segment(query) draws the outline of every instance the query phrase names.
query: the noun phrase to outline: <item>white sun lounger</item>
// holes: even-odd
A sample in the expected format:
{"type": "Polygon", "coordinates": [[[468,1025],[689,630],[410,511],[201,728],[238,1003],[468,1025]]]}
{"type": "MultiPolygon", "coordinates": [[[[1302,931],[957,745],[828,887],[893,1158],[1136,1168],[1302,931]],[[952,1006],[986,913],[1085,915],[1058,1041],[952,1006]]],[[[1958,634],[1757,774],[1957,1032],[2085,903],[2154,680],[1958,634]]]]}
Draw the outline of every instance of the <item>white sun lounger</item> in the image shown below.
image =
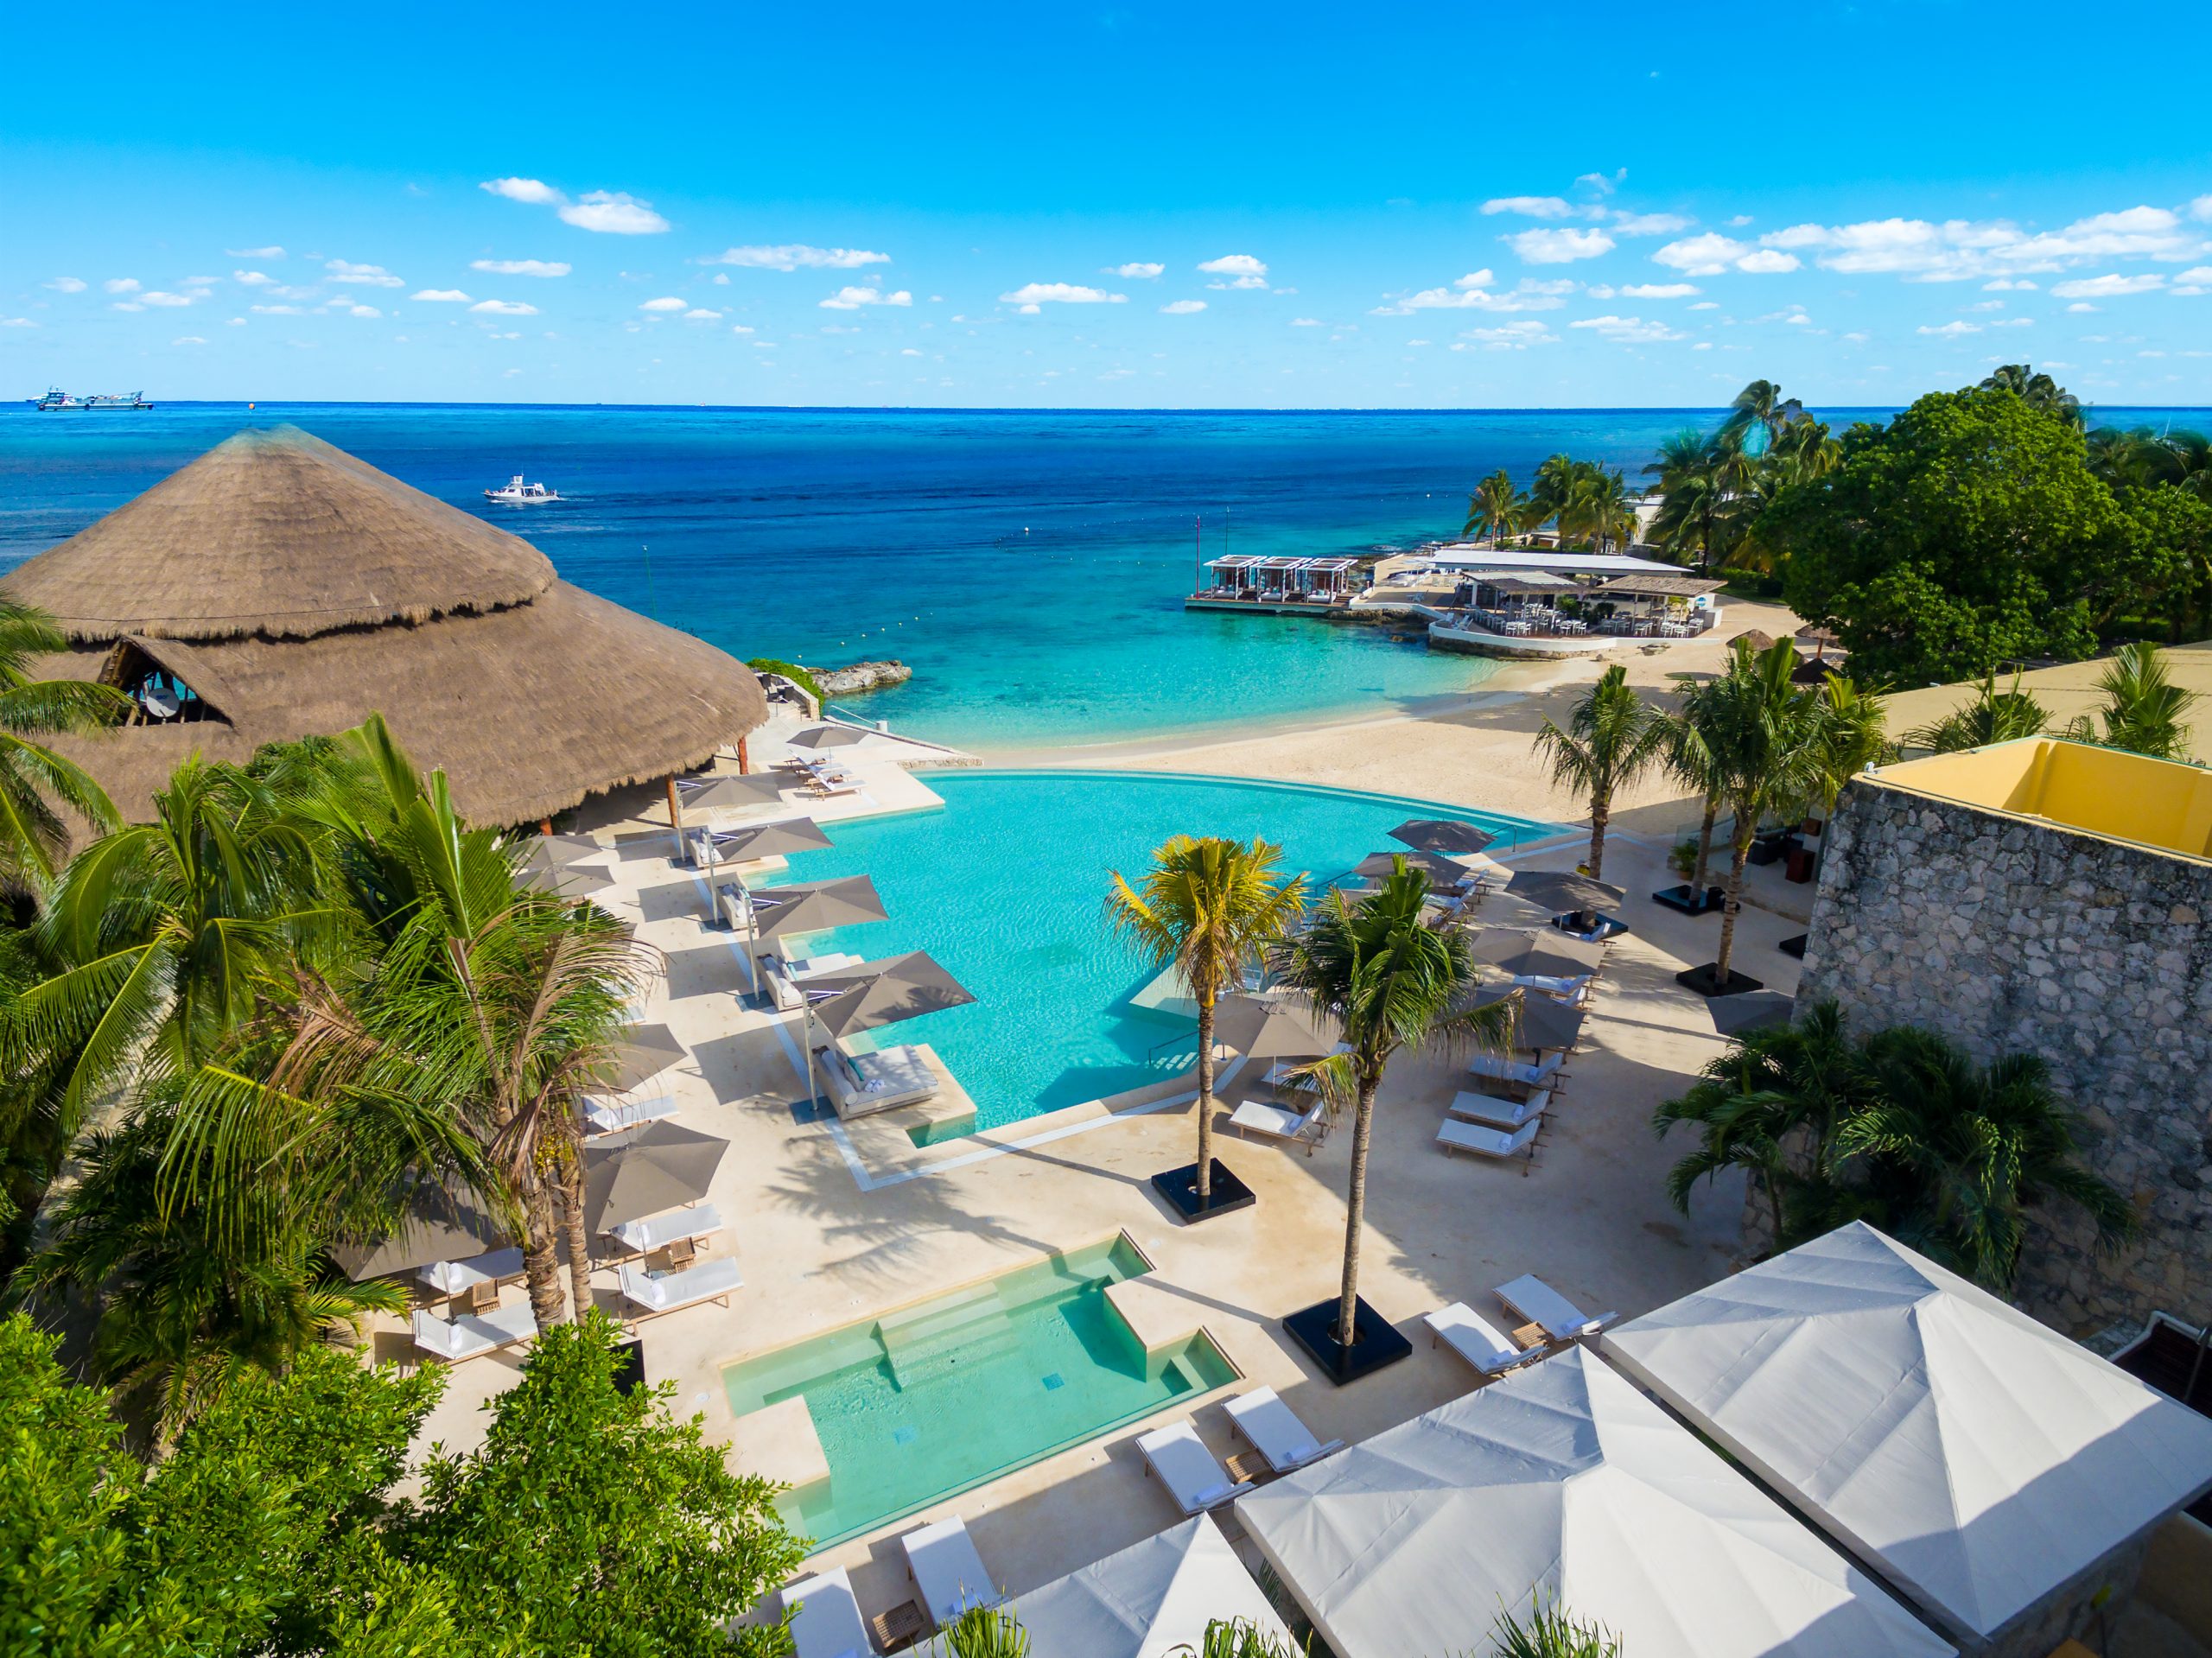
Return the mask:
{"type": "Polygon", "coordinates": [[[944,1628],[971,1607],[996,1605],[1004,1596],[994,1585],[962,1520],[957,1515],[906,1534],[899,1540],[925,1613],[936,1627],[944,1628]]]}
{"type": "Polygon", "coordinates": [[[1541,1084],[1562,1066],[1564,1054],[1554,1050],[1535,1063],[1490,1054],[1477,1054],[1469,1058],[1468,1071],[1478,1078],[1516,1083],[1532,1087],[1541,1084]]]}
{"type": "Polygon", "coordinates": [[[1563,1341],[1595,1333],[1620,1316],[1614,1311],[1593,1318],[1584,1313],[1568,1299],[1534,1274],[1527,1274],[1499,1287],[1495,1292],[1501,1302],[1523,1319],[1541,1325],[1553,1339],[1563,1341]]]}
{"type": "Polygon", "coordinates": [[[851,1117],[924,1101],[936,1096],[941,1086],[940,1078],[914,1045],[899,1045],[853,1056],[831,1045],[817,1051],[832,1101],[840,1117],[851,1117]]]}
{"type": "Polygon", "coordinates": [[[518,1276],[523,1273],[522,1251],[518,1248],[505,1248],[463,1260],[432,1262],[418,1270],[417,1278],[424,1285],[441,1294],[454,1295],[479,1286],[518,1276]]]}
{"type": "Polygon", "coordinates": [[[461,1316],[448,1322],[418,1309],[412,1316],[413,1342],[417,1348],[447,1362],[456,1362],[485,1354],[533,1338],[538,1331],[531,1308],[524,1303],[482,1313],[461,1316]]]}
{"type": "Polygon", "coordinates": [[[1510,980],[1511,985],[1542,994],[1573,1007],[1584,1008],[1590,1003],[1594,988],[1594,975],[1566,978],[1536,975],[1520,975],[1510,980]]]}
{"type": "Polygon", "coordinates": [[[845,1568],[836,1568],[806,1578],[785,1587],[780,1595],[784,1606],[792,1611],[788,1628],[798,1658],[871,1658],[874,1649],[845,1568]]]}
{"type": "Polygon", "coordinates": [[[1319,1444],[1272,1387],[1263,1387],[1226,1401],[1225,1408],[1234,1424],[1275,1472],[1285,1475],[1343,1448],[1342,1439],[1319,1444]]]}
{"type": "Polygon", "coordinates": [[[1541,1119],[1531,1120],[1510,1133],[1449,1117],[1440,1127],[1436,1142],[1446,1149],[1465,1151],[1492,1159],[1510,1159],[1529,1151],[1541,1126],[1541,1119]]]}
{"type": "Polygon", "coordinates": [[[624,1299],[645,1311],[646,1317],[714,1300],[728,1306],[730,1293],[743,1285],[735,1257],[719,1256],[679,1272],[654,1276],[631,1264],[618,1267],[618,1282],[624,1299]]]}
{"type": "Polygon", "coordinates": [[[681,1108],[672,1096],[659,1096],[632,1102],[587,1101],[584,1115],[588,1125],[594,1134],[611,1134],[676,1115],[681,1108]]]}
{"type": "Polygon", "coordinates": [[[861,964],[862,958],[855,955],[833,952],[791,962],[770,953],[760,957],[762,981],[777,1009],[796,1011],[806,1003],[805,982],[810,978],[836,972],[861,964]]]}
{"type": "Polygon", "coordinates": [[[1516,1130],[1540,1117],[1551,1102],[1552,1089],[1543,1089],[1532,1093],[1523,1101],[1516,1102],[1478,1092],[1465,1091],[1456,1094],[1448,1109],[1451,1115],[1497,1128],[1516,1130]]]}
{"type": "Polygon", "coordinates": [[[1432,1345],[1443,1343],[1485,1375],[1495,1375],[1541,1356],[1544,1350],[1541,1345],[1521,1348],[1464,1303],[1455,1303],[1424,1316],[1432,1334],[1432,1345]]]}
{"type": "Polygon", "coordinates": [[[1303,1113],[1263,1102],[1247,1101],[1238,1105],[1230,1115],[1230,1126],[1246,1134],[1303,1145],[1309,1157],[1325,1135],[1325,1105],[1318,1104],[1303,1113]]]}
{"type": "Polygon", "coordinates": [[[641,1255],[682,1240],[696,1240],[712,1236],[722,1229],[722,1219],[712,1204],[702,1204],[624,1223],[610,1229],[608,1235],[626,1248],[641,1255]]]}
{"type": "Polygon", "coordinates": [[[1157,1474],[1185,1515],[1196,1515],[1230,1500],[1252,1488],[1249,1481],[1231,1482],[1186,1420],[1142,1436],[1136,1442],[1152,1473],[1157,1474]]]}

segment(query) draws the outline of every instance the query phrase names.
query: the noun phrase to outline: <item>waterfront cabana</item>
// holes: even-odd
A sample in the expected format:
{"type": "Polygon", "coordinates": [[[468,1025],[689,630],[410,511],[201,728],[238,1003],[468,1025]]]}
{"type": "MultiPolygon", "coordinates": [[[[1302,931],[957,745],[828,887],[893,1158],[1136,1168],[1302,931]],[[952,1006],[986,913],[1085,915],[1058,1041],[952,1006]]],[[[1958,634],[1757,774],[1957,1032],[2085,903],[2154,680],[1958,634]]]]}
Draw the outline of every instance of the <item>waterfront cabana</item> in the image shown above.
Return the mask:
{"type": "Polygon", "coordinates": [[[1634,634],[1652,632],[1685,636],[1708,630],[1719,618],[1710,597],[1726,586],[1722,581],[1678,571],[1649,570],[1612,577],[1588,589],[1587,600],[1605,613],[1600,625],[1614,631],[1634,634]]]}
{"type": "Polygon", "coordinates": [[[1255,589],[1257,557],[1247,555],[1228,555],[1207,562],[1203,567],[1215,573],[1215,587],[1207,596],[1234,598],[1249,597],[1255,589]]]}
{"type": "Polygon", "coordinates": [[[561,581],[547,557],[525,541],[416,490],[296,428],[241,432],[93,524],[0,578],[0,591],[53,614],[70,642],[67,653],[32,664],[34,676],[100,680],[126,693],[134,710],[120,731],[57,743],[99,779],[127,817],[149,818],[152,796],[189,753],[241,763],[264,743],[348,729],[376,711],[421,765],[445,770],[457,805],[480,824],[536,824],[599,793],[690,772],[743,739],[766,719],[766,699],[752,670],[722,651],[561,581]]]}

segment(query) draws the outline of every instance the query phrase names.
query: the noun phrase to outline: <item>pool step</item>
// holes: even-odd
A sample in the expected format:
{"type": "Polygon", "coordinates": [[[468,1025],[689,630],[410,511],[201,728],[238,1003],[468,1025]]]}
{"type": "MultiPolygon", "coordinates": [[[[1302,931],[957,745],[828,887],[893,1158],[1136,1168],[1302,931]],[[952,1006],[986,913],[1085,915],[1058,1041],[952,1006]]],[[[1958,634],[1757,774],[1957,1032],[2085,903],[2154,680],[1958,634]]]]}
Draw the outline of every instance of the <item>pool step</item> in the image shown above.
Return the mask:
{"type": "Polygon", "coordinates": [[[1012,1350],[1019,1343],[995,1284],[987,1283],[878,1320],[877,1330],[898,1384],[905,1388],[941,1375],[946,1370],[1012,1350]]]}

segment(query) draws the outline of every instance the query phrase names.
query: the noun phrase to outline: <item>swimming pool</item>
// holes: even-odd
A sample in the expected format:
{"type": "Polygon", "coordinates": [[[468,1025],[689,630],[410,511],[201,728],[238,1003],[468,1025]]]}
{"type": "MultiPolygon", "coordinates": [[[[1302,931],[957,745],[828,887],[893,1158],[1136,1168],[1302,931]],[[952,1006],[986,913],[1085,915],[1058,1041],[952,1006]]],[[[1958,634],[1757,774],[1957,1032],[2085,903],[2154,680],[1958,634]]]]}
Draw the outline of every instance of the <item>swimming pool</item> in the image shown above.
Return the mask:
{"type": "Polygon", "coordinates": [[[830,826],[835,847],[794,855],[782,881],[868,873],[885,901],[888,920],[839,930],[808,944],[874,956],[925,949],[977,997],[976,1002],[876,1032],[877,1042],[931,1044],[978,1106],[970,1130],[988,1128],[1173,1077],[1192,1063],[1192,1020],[1132,1004],[1131,997],[1155,976],[1107,927],[1102,915],[1110,869],[1138,881],[1157,845],[1176,833],[1266,839],[1283,847],[1283,867],[1325,883],[1390,842],[1387,830],[1412,816],[1450,817],[1497,832],[1497,852],[1561,832],[1554,826],[1414,799],[1298,785],[1151,773],[1061,771],[944,771],[925,776],[944,810],[830,826]]]}
{"type": "Polygon", "coordinates": [[[1236,1371],[1203,1333],[1147,1355],[1106,1299],[1107,1286],[1151,1270],[1128,1239],[1119,1236],[728,1367],[723,1378],[733,1412],[739,1416],[803,1395],[830,1473],[827,1480],[786,1493],[778,1501],[789,1525],[822,1547],[1157,1410],[1176,1399],[1234,1381],[1236,1371]]]}

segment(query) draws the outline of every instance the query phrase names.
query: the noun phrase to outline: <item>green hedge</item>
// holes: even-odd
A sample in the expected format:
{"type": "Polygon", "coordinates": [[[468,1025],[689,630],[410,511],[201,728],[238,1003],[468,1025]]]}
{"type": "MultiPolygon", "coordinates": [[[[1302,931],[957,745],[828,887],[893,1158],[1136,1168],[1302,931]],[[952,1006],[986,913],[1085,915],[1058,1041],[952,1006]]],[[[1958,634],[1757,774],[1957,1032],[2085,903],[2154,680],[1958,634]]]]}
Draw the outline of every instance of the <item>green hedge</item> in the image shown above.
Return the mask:
{"type": "Polygon", "coordinates": [[[777,659],[766,657],[749,659],[747,665],[757,672],[774,673],[786,677],[808,692],[815,699],[818,707],[827,702],[828,698],[808,670],[795,664],[777,659]]]}

